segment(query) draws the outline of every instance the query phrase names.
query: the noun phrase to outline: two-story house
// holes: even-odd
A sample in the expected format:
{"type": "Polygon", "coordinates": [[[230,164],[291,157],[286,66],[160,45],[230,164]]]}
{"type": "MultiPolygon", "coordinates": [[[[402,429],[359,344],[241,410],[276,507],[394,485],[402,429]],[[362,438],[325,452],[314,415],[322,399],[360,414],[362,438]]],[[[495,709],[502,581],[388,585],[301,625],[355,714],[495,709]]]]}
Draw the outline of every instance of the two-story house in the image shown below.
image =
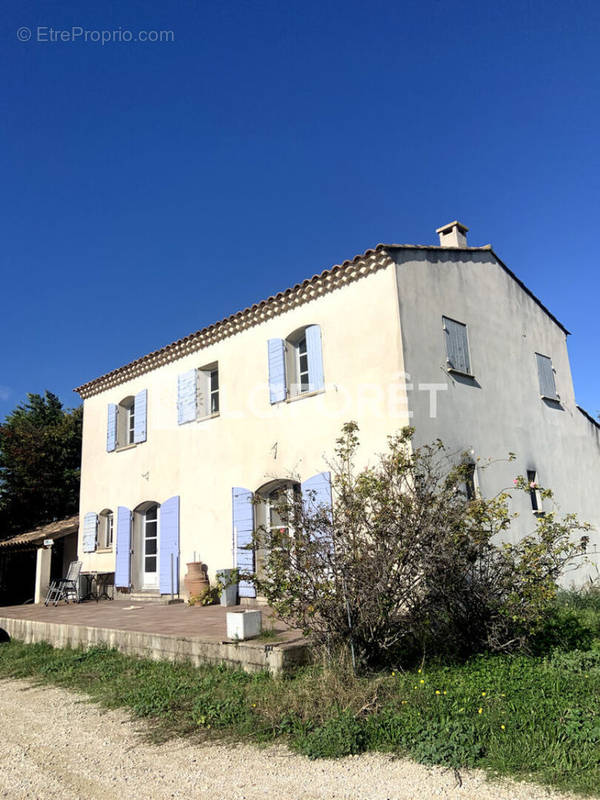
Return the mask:
{"type": "MultiPolygon", "coordinates": [[[[204,560],[211,573],[230,566],[250,567],[254,555],[246,548],[255,525],[279,524],[269,503],[280,492],[315,490],[326,501],[332,496],[327,461],[344,421],[359,422],[363,463],[385,448],[387,435],[408,424],[415,426],[417,443],[440,438],[452,448],[473,455],[473,482],[485,496],[511,485],[516,473],[553,488],[561,507],[600,527],[600,502],[594,488],[600,474],[600,426],[576,405],[563,326],[488,247],[467,247],[465,226],[455,222],[439,229],[440,246],[381,245],[204,329],[78,387],[84,406],[79,552],[86,570],[115,572],[116,588],[158,596],[177,591],[188,560],[204,560]],[[487,458],[497,459],[488,469],[479,468],[487,458]],[[506,461],[508,451],[516,453],[516,462],[506,461]],[[267,502],[251,503],[256,492],[267,502]]],[[[514,498],[514,508],[521,514],[511,533],[516,537],[532,530],[535,515],[544,511],[538,492],[514,498]]],[[[244,583],[241,593],[253,597],[253,586],[244,583]]]]}

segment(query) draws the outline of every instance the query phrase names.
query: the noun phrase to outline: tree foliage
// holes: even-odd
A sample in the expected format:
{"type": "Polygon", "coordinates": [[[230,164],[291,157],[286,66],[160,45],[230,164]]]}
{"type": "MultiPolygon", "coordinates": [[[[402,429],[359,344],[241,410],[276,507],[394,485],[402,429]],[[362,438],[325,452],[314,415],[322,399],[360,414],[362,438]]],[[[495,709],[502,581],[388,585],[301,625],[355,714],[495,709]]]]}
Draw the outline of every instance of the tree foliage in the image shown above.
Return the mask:
{"type": "Polygon", "coordinates": [[[65,409],[56,395],[46,391],[44,395],[28,394],[26,402],[19,404],[0,427],[0,539],[78,512],[81,449],[82,408],[65,409]]]}
{"type": "MultiPolygon", "coordinates": [[[[524,647],[540,628],[557,589],[557,579],[575,556],[585,550],[587,526],[571,514],[561,519],[554,511],[539,518],[534,533],[511,543],[509,530],[516,515],[509,511],[510,494],[507,490],[488,500],[466,490],[472,468],[464,457],[453,457],[440,441],[418,448],[413,447],[410,427],[389,438],[388,450],[379,456],[375,465],[356,471],[354,461],[359,441],[356,423],[345,424],[333,464],[333,509],[317,505],[316,498],[284,496],[277,511],[285,524],[280,528],[257,529],[254,544],[266,552],[263,569],[253,577],[259,589],[281,617],[330,650],[351,645],[357,665],[373,667],[441,653],[461,658],[480,651],[509,651],[524,647]],[[572,534],[581,534],[578,542],[573,541],[572,534]]],[[[521,477],[515,481],[514,491],[531,491],[521,477]]],[[[551,491],[543,490],[544,497],[551,499],[551,491]]]]}

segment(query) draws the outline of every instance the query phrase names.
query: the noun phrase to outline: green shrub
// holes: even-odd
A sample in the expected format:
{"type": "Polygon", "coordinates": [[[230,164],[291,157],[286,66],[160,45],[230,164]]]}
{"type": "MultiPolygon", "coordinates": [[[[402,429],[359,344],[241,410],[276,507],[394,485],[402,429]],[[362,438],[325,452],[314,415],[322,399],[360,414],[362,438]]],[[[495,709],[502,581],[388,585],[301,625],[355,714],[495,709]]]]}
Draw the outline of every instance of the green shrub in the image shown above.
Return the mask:
{"type": "Polygon", "coordinates": [[[556,607],[549,609],[542,626],[530,640],[529,649],[536,654],[544,654],[556,648],[565,651],[576,650],[587,650],[592,646],[595,636],[595,632],[591,626],[581,619],[581,615],[576,613],[571,610],[560,605],[556,605],[556,607]]]}
{"type": "Polygon", "coordinates": [[[299,734],[294,742],[294,748],[298,751],[312,759],[319,758],[335,758],[362,753],[365,748],[365,738],[363,726],[351,712],[347,711],[334,716],[324,724],[313,730],[305,731],[299,734]]]}
{"type": "Polygon", "coordinates": [[[555,652],[548,660],[548,665],[551,669],[562,670],[578,673],[589,674],[593,673],[600,677],[600,649],[587,650],[589,651],[555,652]]]}
{"type": "MultiPolygon", "coordinates": [[[[468,454],[450,453],[440,441],[416,448],[411,427],[389,437],[387,450],[361,471],[354,466],[359,446],[358,425],[352,421],[343,426],[332,463],[333,508],[317,492],[283,493],[275,507],[281,526],[263,526],[254,532],[253,546],[265,552],[260,574],[248,575],[280,617],[309,636],[314,643],[330,652],[349,647],[356,669],[363,672],[401,663],[408,667],[424,654],[463,659],[481,652],[508,652],[526,648],[539,636],[539,648],[585,646],[586,632],[567,617],[543,628],[556,596],[558,578],[575,557],[586,549],[589,526],[570,514],[560,517],[552,510],[536,518],[533,532],[512,543],[507,536],[516,515],[510,509],[511,492],[533,490],[524,477],[515,477],[513,486],[491,498],[478,497],[473,488],[473,465],[468,454]]],[[[549,503],[552,491],[535,486],[549,503]]]]}

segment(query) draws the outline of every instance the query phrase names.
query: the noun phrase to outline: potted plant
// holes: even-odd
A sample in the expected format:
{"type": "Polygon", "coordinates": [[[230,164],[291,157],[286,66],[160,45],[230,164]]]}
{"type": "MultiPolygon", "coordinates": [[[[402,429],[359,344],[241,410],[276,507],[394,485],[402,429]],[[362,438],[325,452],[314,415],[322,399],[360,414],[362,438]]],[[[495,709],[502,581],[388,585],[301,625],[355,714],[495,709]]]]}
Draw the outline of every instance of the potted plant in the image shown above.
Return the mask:
{"type": "Polygon", "coordinates": [[[226,569],[218,570],[216,575],[217,579],[217,586],[220,591],[220,605],[227,607],[237,605],[238,601],[239,570],[236,568],[232,569],[226,569]]]}

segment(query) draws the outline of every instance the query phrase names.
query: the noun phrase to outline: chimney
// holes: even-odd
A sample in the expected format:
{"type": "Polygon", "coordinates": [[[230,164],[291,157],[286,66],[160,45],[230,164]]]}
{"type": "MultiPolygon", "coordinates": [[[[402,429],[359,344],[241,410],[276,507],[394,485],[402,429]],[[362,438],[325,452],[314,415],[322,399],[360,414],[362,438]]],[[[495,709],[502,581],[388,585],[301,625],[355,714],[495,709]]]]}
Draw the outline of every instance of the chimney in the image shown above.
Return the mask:
{"type": "Polygon", "coordinates": [[[448,247],[463,248],[467,247],[467,239],[466,235],[468,228],[456,220],[435,230],[439,235],[441,247],[448,247]]]}

